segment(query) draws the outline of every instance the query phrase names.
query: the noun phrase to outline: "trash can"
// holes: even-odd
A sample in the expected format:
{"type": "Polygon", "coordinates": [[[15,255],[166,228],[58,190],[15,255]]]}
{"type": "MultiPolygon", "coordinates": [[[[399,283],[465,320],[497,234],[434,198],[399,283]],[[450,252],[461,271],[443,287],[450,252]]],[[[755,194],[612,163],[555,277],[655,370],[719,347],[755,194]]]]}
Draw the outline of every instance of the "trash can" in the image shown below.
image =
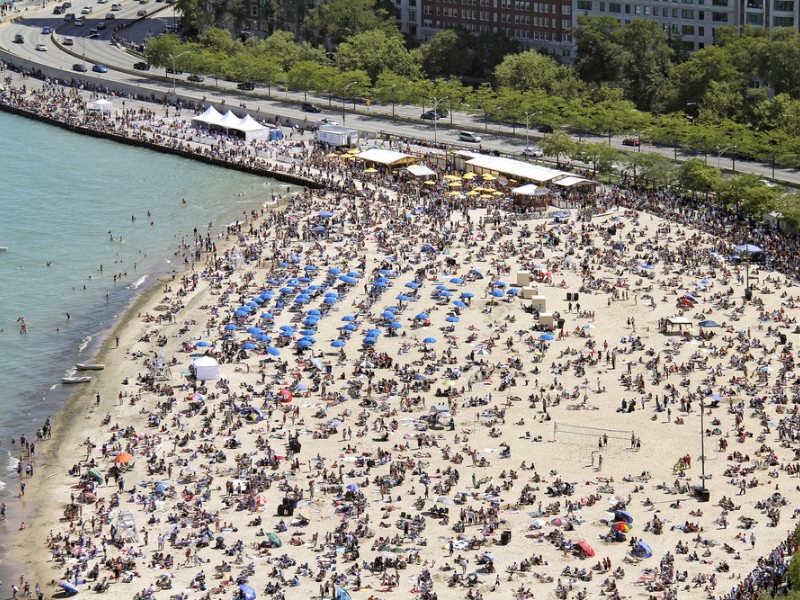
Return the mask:
{"type": "Polygon", "coordinates": [[[511,531],[503,531],[501,535],[500,542],[500,544],[505,546],[509,544],[511,540],[511,531]]]}

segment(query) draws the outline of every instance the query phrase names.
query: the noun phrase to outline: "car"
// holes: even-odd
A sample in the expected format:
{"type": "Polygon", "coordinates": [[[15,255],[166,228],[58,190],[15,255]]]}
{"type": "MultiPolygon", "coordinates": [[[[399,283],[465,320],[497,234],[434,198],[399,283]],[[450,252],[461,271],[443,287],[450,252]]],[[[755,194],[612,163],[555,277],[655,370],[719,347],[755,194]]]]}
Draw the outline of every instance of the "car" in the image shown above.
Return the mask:
{"type": "Polygon", "coordinates": [[[48,35],[52,33],[52,31],[51,27],[47,26],[44,26],[41,31],[41,34],[46,35],[48,35]]]}
{"type": "Polygon", "coordinates": [[[122,10],[122,8],[121,4],[115,3],[116,4],[112,4],[111,9],[113,11],[118,11],[122,10]]]}
{"type": "Polygon", "coordinates": [[[81,17],[77,17],[79,18],[75,19],[75,23],[73,23],[77,26],[83,26],[85,23],[85,18],[81,17]]]}
{"type": "Polygon", "coordinates": [[[93,9],[91,6],[84,6],[81,11],[81,14],[87,15],[92,13],[93,9]]]}
{"type": "Polygon", "coordinates": [[[15,43],[20,44],[24,43],[24,36],[21,34],[16,34],[13,39],[14,44],[15,43]]]}
{"type": "Polygon", "coordinates": [[[65,37],[61,42],[63,46],[73,46],[74,42],[73,38],[69,37],[65,37]]]}
{"type": "Polygon", "coordinates": [[[322,119],[318,122],[321,124],[324,124],[338,126],[341,124],[330,118],[327,117],[322,119]]]}
{"type": "Polygon", "coordinates": [[[305,112],[317,113],[321,113],[322,109],[311,103],[305,102],[301,104],[301,110],[305,112]]]}
{"type": "Polygon", "coordinates": [[[193,82],[202,82],[204,81],[204,77],[202,75],[194,74],[190,74],[187,78],[188,81],[193,82]]]}
{"type": "Polygon", "coordinates": [[[147,16],[147,11],[144,9],[139,9],[136,14],[138,17],[142,17],[147,16]]]}
{"type": "Polygon", "coordinates": [[[86,66],[84,64],[80,63],[74,63],[72,67],[73,70],[79,72],[86,72],[87,70],[86,66]]]}
{"type": "Polygon", "coordinates": [[[170,74],[174,74],[178,75],[183,73],[180,69],[176,68],[174,69],[171,67],[166,67],[166,73],[170,74]]]}
{"type": "Polygon", "coordinates": [[[247,91],[253,91],[255,88],[255,84],[251,82],[242,82],[237,84],[237,89],[247,91]]]}
{"type": "Polygon", "coordinates": [[[101,64],[96,64],[92,66],[92,71],[100,73],[107,73],[108,71],[107,67],[101,64]]]}
{"type": "Polygon", "coordinates": [[[462,141],[473,143],[481,143],[481,137],[475,133],[466,131],[462,131],[458,133],[458,139],[462,141]]]}
{"type": "Polygon", "coordinates": [[[641,140],[632,138],[626,138],[622,140],[622,145],[627,146],[638,147],[642,145],[642,144],[641,140]]]}
{"type": "Polygon", "coordinates": [[[429,110],[422,114],[420,118],[424,120],[438,120],[446,117],[447,113],[443,110],[437,111],[433,110],[429,110]]]}
{"type": "Polygon", "coordinates": [[[98,31],[107,29],[107,25],[103,22],[101,22],[97,24],[96,28],[98,31]]]}
{"type": "Polygon", "coordinates": [[[48,49],[46,45],[46,44],[41,43],[37,43],[35,47],[36,50],[39,51],[47,51],[48,49]]]}
{"type": "Polygon", "coordinates": [[[778,185],[777,184],[767,179],[760,179],[759,182],[769,188],[774,188],[778,185]]]}
{"type": "Polygon", "coordinates": [[[142,61],[134,63],[133,68],[137,70],[146,71],[150,69],[150,64],[144,61],[142,61]]]}
{"type": "Polygon", "coordinates": [[[544,157],[544,152],[540,148],[534,147],[527,147],[522,150],[521,155],[524,157],[544,157]]]}
{"type": "Polygon", "coordinates": [[[108,20],[114,20],[116,17],[114,13],[112,12],[110,12],[105,15],[105,19],[108,20]]]}
{"type": "Polygon", "coordinates": [[[76,17],[74,13],[68,13],[64,15],[63,20],[67,22],[75,20],[76,17]]]}
{"type": "Polygon", "coordinates": [[[53,14],[60,15],[64,13],[64,8],[61,6],[56,6],[55,8],[54,6],[53,14]]]}
{"type": "Polygon", "coordinates": [[[62,4],[62,6],[64,9],[68,9],[71,8],[72,5],[71,2],[67,1],[62,4]]]}

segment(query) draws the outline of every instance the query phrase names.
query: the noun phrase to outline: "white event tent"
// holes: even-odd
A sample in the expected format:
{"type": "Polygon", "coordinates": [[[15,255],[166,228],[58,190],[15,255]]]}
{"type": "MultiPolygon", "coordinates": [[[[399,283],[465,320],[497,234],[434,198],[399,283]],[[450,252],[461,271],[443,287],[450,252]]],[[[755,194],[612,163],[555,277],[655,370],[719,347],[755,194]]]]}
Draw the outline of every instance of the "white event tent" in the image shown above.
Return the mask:
{"type": "Polygon", "coordinates": [[[227,111],[225,115],[221,115],[213,106],[209,106],[202,114],[192,118],[191,122],[193,127],[204,127],[210,129],[218,128],[223,129],[229,133],[238,133],[248,141],[260,139],[267,139],[270,134],[271,128],[260,124],[248,114],[241,118],[237,117],[231,110],[227,111]]]}

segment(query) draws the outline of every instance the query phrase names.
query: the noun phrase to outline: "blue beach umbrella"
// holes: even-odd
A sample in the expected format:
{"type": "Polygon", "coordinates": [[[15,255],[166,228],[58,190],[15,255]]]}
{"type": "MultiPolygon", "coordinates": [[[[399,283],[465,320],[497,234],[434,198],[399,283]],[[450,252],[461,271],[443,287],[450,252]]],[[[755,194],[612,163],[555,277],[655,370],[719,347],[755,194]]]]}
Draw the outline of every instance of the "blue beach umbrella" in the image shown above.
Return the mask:
{"type": "Polygon", "coordinates": [[[229,331],[234,331],[238,329],[238,326],[234,324],[227,324],[229,325],[225,325],[224,330],[229,331]]]}
{"type": "Polygon", "coordinates": [[[450,316],[446,318],[446,321],[452,323],[457,323],[461,320],[458,317],[454,316],[450,316]]]}
{"type": "Polygon", "coordinates": [[[353,331],[357,328],[356,325],[352,324],[353,323],[349,323],[343,326],[343,328],[344,330],[349,331],[353,331]]]}
{"type": "Polygon", "coordinates": [[[552,334],[548,333],[544,333],[539,336],[539,339],[542,340],[547,341],[551,341],[555,339],[555,338],[552,334]]]}
{"type": "Polygon", "coordinates": [[[428,313],[423,312],[418,314],[415,317],[416,320],[425,320],[429,318],[429,317],[428,313]]]}
{"type": "Polygon", "coordinates": [[[453,300],[453,305],[460,308],[465,308],[468,306],[463,301],[459,300],[455,300],[454,302],[453,300]]]}
{"type": "Polygon", "coordinates": [[[423,343],[426,344],[433,344],[437,343],[437,339],[432,337],[427,337],[423,339],[423,343]]]}
{"type": "Polygon", "coordinates": [[[199,341],[194,345],[197,347],[206,347],[210,346],[210,343],[206,341],[199,341]]]}
{"type": "Polygon", "coordinates": [[[273,356],[279,356],[281,351],[277,348],[273,346],[267,346],[266,351],[269,354],[273,356]]]}
{"type": "Polygon", "coordinates": [[[463,292],[461,295],[462,298],[470,298],[474,297],[475,294],[471,292],[463,292]]]}
{"type": "Polygon", "coordinates": [[[342,274],[342,273],[341,269],[335,267],[328,269],[328,273],[331,275],[337,276],[342,274]]]}
{"type": "Polygon", "coordinates": [[[331,341],[331,346],[335,348],[340,348],[344,346],[345,346],[345,342],[337,339],[332,342],[331,341]]]}
{"type": "Polygon", "coordinates": [[[351,322],[355,320],[355,317],[351,315],[344,315],[341,320],[345,322],[351,322]]]}

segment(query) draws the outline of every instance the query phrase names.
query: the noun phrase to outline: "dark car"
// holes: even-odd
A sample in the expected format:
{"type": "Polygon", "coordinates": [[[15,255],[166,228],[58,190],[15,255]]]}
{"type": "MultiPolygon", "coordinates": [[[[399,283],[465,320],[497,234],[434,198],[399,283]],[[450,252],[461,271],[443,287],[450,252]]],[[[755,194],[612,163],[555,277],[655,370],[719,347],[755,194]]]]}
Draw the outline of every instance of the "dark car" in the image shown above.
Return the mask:
{"type": "Polygon", "coordinates": [[[102,73],[107,73],[108,71],[107,67],[101,64],[96,64],[92,66],[92,70],[95,72],[102,73]]]}
{"type": "Polygon", "coordinates": [[[321,109],[313,104],[309,103],[306,102],[301,105],[301,110],[305,111],[306,112],[317,113],[321,113],[322,111],[321,109]]]}
{"type": "Polygon", "coordinates": [[[441,111],[429,110],[422,114],[420,118],[424,120],[439,120],[446,117],[447,115],[446,111],[441,111]]]}
{"type": "Polygon", "coordinates": [[[64,8],[61,6],[56,6],[53,11],[53,14],[60,15],[64,13],[64,8]]]}
{"type": "Polygon", "coordinates": [[[41,33],[45,35],[48,35],[52,33],[52,31],[51,27],[47,26],[44,26],[42,29],[41,33]]]}
{"type": "Polygon", "coordinates": [[[242,82],[237,85],[238,90],[253,91],[255,88],[255,84],[251,82],[242,82]]]}
{"type": "Polygon", "coordinates": [[[622,140],[622,145],[627,146],[631,146],[636,147],[641,146],[642,143],[640,139],[626,138],[622,140]]]}
{"type": "Polygon", "coordinates": [[[176,68],[174,69],[171,67],[166,67],[166,73],[171,74],[179,75],[183,73],[181,70],[176,68]]]}
{"type": "Polygon", "coordinates": [[[204,77],[202,75],[194,74],[190,74],[187,78],[188,81],[193,82],[202,82],[204,81],[204,77]]]}
{"type": "Polygon", "coordinates": [[[146,71],[150,69],[150,64],[146,62],[142,61],[138,62],[137,62],[132,66],[137,70],[146,71]]]}
{"type": "MultiPolygon", "coordinates": [[[[107,25],[103,22],[101,22],[97,24],[96,28],[98,31],[107,29],[107,25]]],[[[112,16],[113,18],[113,13],[112,16]]]]}
{"type": "Polygon", "coordinates": [[[20,44],[24,43],[24,36],[21,34],[16,34],[14,37],[13,42],[16,43],[20,44]]]}
{"type": "Polygon", "coordinates": [[[87,68],[84,64],[78,63],[74,64],[73,64],[72,68],[74,71],[81,72],[87,72],[87,68]]]}

